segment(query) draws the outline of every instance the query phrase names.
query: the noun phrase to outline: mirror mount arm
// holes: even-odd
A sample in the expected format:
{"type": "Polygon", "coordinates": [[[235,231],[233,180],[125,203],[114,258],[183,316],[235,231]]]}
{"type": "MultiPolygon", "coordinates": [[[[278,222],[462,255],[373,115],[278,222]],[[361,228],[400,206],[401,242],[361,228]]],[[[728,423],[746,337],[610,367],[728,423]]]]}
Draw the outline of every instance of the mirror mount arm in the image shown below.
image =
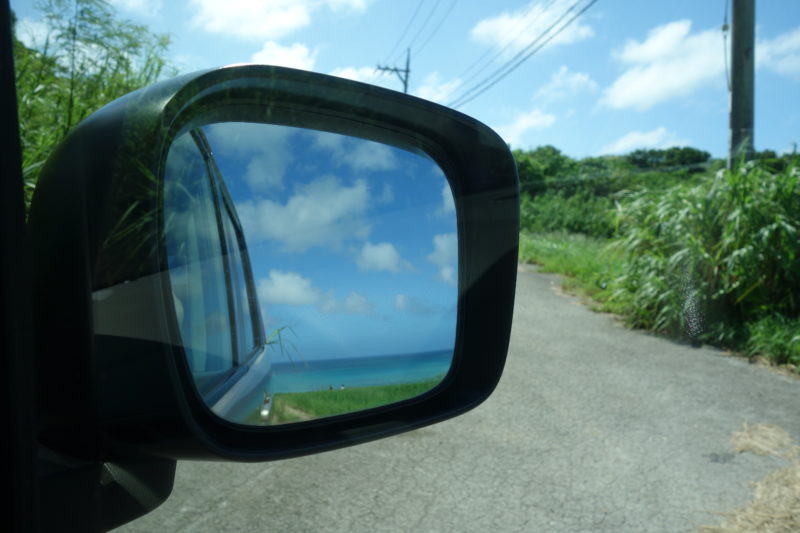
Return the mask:
{"type": "Polygon", "coordinates": [[[43,454],[48,458],[40,460],[41,470],[45,472],[40,478],[39,507],[48,511],[40,514],[41,531],[109,531],[148,513],[166,501],[172,491],[176,465],[175,460],[146,457],[109,462],[93,461],[77,464],[73,460],[66,464],[52,452],[43,454]]]}

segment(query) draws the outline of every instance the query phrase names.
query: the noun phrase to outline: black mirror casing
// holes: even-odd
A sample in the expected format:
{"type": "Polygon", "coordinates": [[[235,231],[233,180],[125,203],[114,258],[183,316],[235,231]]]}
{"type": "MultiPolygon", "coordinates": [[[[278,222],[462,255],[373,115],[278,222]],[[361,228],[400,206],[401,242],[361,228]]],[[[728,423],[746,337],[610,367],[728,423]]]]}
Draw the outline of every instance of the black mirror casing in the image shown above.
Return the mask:
{"type": "Polygon", "coordinates": [[[519,197],[515,164],[506,144],[487,127],[460,113],[414,97],[342,79],[283,68],[250,65],[229,67],[190,74],[137,91],[109,104],[79,125],[53,154],[42,173],[30,215],[34,270],[37,387],[40,441],[62,454],[90,461],[114,461],[134,457],[259,461],[297,456],[354,444],[410,430],[460,414],[481,403],[496,386],[503,368],[510,332],[517,264],[519,197]],[[286,125],[356,136],[427,154],[444,170],[455,198],[459,251],[459,299],[453,367],[440,386],[422,396],[380,408],[325,419],[275,427],[252,427],[226,422],[212,413],[199,396],[180,345],[172,299],[168,297],[161,184],[167,152],[173,138],[195,120],[212,120],[216,117],[286,125]],[[98,333],[93,310],[103,289],[145,277],[151,280],[117,319],[150,331],[138,339],[98,333]]]}

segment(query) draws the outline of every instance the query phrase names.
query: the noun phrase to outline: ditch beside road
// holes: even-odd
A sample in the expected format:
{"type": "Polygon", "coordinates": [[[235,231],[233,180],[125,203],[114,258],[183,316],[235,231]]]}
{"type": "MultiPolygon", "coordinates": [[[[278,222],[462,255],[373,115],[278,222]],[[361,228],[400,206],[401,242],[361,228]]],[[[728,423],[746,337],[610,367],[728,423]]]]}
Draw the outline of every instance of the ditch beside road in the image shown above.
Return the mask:
{"type": "Polygon", "coordinates": [[[558,276],[539,274],[526,265],[519,274],[512,339],[506,369],[496,392],[482,406],[456,419],[389,439],[309,457],[262,464],[179,462],[173,496],[156,511],[117,530],[126,532],[179,531],[372,532],[433,531],[570,532],[681,532],[722,522],[715,513],[743,507],[752,499],[751,483],[788,464],[784,458],[732,452],[730,437],[745,424],[778,424],[800,444],[799,381],[706,347],[696,348],[622,327],[612,316],[591,312],[576,299],[562,293],[558,276]]]}

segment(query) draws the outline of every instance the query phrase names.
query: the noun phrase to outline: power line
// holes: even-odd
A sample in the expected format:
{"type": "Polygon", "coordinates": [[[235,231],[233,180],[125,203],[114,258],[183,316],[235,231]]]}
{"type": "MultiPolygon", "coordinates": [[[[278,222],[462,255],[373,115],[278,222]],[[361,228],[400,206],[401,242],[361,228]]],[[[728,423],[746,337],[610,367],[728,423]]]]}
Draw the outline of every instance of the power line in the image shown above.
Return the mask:
{"type": "Polygon", "coordinates": [[[555,22],[513,58],[485,79],[471,88],[454,101],[449,104],[449,106],[455,108],[463,105],[473,100],[485,92],[507,76],[533,55],[540,50],[559,34],[575,20],[597,2],[597,0],[592,0],[574,15],[563,25],[556,31],[545,38],[548,33],[560,23],[581,1],[578,0],[555,22]],[[537,46],[535,44],[544,37],[544,41],[537,46]]]}
{"type": "MultiPolygon", "coordinates": [[[[508,74],[514,70],[530,56],[527,53],[533,49],[534,52],[542,47],[534,48],[543,38],[555,28],[577,7],[581,0],[576,0],[559,18],[538,35],[513,57],[496,70],[491,74],[467,90],[459,97],[450,104],[451,107],[458,107],[470,101],[502,79],[508,74]]],[[[573,18],[559,30],[549,38],[552,38],[565,28],[573,18]]],[[[544,44],[550,40],[548,39],[544,44]]]]}
{"type": "Polygon", "coordinates": [[[434,29],[428,36],[425,41],[421,44],[413,54],[412,58],[416,58],[417,56],[425,47],[438,32],[453,10],[458,0],[452,0],[449,7],[437,25],[434,29]]]}
{"type": "MultiPolygon", "coordinates": [[[[419,38],[427,26],[436,10],[437,10],[441,0],[436,0],[432,8],[425,19],[417,32],[407,45],[407,48],[413,48],[413,46],[419,38]]],[[[399,55],[394,60],[395,63],[399,58],[399,55]]]]}
{"type": "MultiPolygon", "coordinates": [[[[526,13],[521,17],[516,31],[513,35],[499,51],[496,46],[489,48],[475,61],[466,68],[457,78],[462,78],[479,64],[483,62],[484,66],[465,79],[463,83],[468,83],[474,79],[479,75],[497,58],[503,54],[517,39],[527,28],[527,19],[540,4],[536,3],[531,3],[530,7],[526,13]],[[496,49],[498,51],[490,58],[484,62],[483,60],[496,49]]],[[[546,12],[554,4],[556,0],[551,0],[546,7],[542,7],[542,12],[546,12]]],[[[536,21],[535,18],[531,23],[536,21]]]]}
{"type": "Polygon", "coordinates": [[[413,13],[406,26],[389,53],[387,55],[384,63],[388,63],[393,54],[404,38],[408,32],[417,16],[425,0],[419,0],[418,4],[413,13]]]}

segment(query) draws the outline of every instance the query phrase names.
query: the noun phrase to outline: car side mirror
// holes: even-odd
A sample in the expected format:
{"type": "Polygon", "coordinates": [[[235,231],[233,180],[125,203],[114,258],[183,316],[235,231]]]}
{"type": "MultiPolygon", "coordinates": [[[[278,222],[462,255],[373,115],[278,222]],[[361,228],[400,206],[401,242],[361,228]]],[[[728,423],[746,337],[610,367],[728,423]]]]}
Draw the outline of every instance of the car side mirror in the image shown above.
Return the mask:
{"type": "Polygon", "coordinates": [[[40,438],[48,447],[70,456],[102,461],[135,455],[177,459],[269,460],[308,454],[384,437],[447,419],[471,409],[488,397],[500,378],[509,340],[517,263],[519,200],[516,167],[506,144],[487,127],[460,113],[413,97],[346,80],[282,68],[249,65],[229,67],[186,75],[131,93],[96,112],[73,131],[48,161],[34,197],[30,219],[33,250],[40,438]]]}

